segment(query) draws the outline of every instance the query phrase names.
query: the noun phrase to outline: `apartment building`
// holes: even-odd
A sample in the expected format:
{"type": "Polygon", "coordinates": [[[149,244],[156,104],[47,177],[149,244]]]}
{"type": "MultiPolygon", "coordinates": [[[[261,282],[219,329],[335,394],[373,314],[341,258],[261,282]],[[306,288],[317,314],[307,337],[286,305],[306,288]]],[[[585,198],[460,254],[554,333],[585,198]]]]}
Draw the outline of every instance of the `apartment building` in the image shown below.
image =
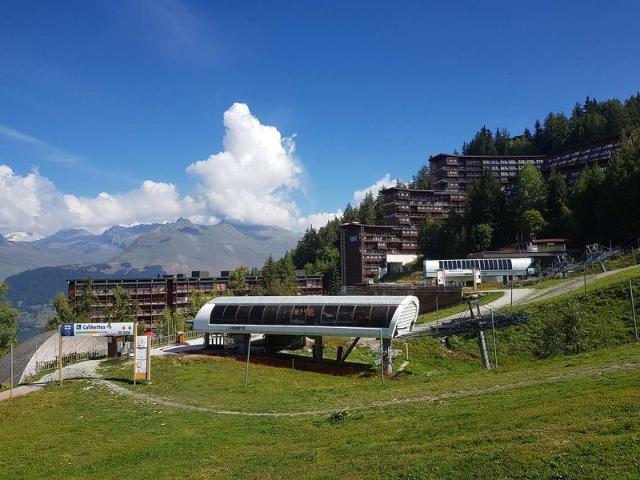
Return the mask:
{"type": "Polygon", "coordinates": [[[459,195],[441,191],[429,190],[422,190],[399,187],[393,187],[380,190],[385,199],[384,206],[385,225],[418,228],[426,218],[446,218],[452,209],[457,210],[461,209],[459,195]]]}
{"type": "MultiPolygon", "coordinates": [[[[163,311],[167,308],[173,311],[186,311],[189,299],[194,292],[199,291],[208,295],[225,294],[228,288],[230,277],[230,272],[224,272],[219,276],[213,277],[204,271],[193,271],[190,277],[182,274],[164,276],[155,278],[121,279],[74,279],[68,280],[68,297],[72,308],[76,308],[84,287],[89,281],[92,286],[94,301],[91,307],[91,321],[99,322],[108,320],[109,308],[113,306],[115,291],[118,286],[127,290],[131,296],[131,301],[137,304],[136,321],[144,322],[149,326],[154,327],[158,325],[162,319],[163,311]]],[[[302,271],[297,271],[297,277],[300,295],[323,295],[323,284],[322,275],[307,275],[302,271]]],[[[262,286],[262,279],[258,276],[246,276],[246,283],[248,292],[253,288],[258,288],[262,286]]]]}
{"type": "Polygon", "coordinates": [[[408,227],[396,226],[365,225],[358,223],[349,223],[341,225],[340,241],[341,249],[341,273],[344,286],[350,286],[368,283],[386,274],[388,262],[405,263],[417,257],[418,252],[417,229],[408,227]]]}
{"type": "Polygon", "coordinates": [[[502,186],[513,184],[519,171],[527,164],[531,164],[541,169],[547,157],[543,155],[511,156],[456,155],[442,153],[429,158],[431,187],[435,190],[449,193],[455,196],[461,208],[466,205],[467,194],[473,183],[479,179],[485,171],[490,171],[502,186]]]}
{"type": "Polygon", "coordinates": [[[606,142],[599,144],[587,146],[547,157],[542,164],[541,169],[544,175],[548,175],[553,168],[564,177],[568,188],[573,188],[582,171],[586,165],[598,164],[602,168],[606,169],[613,155],[621,148],[621,142],[617,139],[613,139],[606,142]]]}

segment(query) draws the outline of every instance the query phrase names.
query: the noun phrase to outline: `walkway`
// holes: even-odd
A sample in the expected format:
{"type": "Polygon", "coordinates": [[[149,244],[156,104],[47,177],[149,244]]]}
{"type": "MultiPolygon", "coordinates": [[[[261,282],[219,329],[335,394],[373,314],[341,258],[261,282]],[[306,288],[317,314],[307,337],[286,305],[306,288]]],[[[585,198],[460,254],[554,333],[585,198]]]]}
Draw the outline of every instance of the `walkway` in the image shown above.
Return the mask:
{"type": "MultiPolygon", "coordinates": [[[[505,293],[501,297],[480,307],[482,312],[488,312],[490,308],[496,310],[511,305],[511,292],[513,292],[513,305],[522,305],[543,300],[550,299],[584,288],[584,278],[579,276],[545,289],[520,288],[497,290],[505,293]]],[[[442,318],[428,323],[416,325],[413,332],[426,332],[439,323],[462,318],[467,318],[469,314],[468,308],[465,311],[451,315],[442,318]]],[[[637,265],[600,273],[587,276],[587,286],[596,281],[618,273],[636,269],[640,270],[640,265],[637,265]]]]}

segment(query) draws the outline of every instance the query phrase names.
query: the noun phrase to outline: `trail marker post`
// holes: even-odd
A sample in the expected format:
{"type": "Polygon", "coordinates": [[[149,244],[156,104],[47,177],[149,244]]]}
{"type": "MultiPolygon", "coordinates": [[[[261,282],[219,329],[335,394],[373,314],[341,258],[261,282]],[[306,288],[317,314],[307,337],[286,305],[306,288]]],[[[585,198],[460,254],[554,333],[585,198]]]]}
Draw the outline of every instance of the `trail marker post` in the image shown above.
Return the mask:
{"type": "Polygon", "coordinates": [[[10,398],[13,398],[13,387],[14,381],[13,379],[14,375],[13,354],[13,341],[10,345],[10,398]]]}
{"type": "Polygon", "coordinates": [[[629,283],[630,297],[632,313],[632,317],[634,326],[635,339],[637,343],[639,340],[637,324],[635,305],[633,293],[633,291],[632,282],[630,278],[629,283]]]}

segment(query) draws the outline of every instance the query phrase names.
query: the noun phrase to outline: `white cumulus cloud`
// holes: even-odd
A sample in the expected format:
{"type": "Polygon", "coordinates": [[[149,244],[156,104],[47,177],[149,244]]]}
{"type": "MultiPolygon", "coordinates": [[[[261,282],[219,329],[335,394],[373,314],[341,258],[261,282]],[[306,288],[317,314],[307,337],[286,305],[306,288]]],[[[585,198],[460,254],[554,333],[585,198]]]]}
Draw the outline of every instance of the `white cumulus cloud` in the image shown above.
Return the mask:
{"type": "Polygon", "coordinates": [[[359,205],[368,193],[372,193],[374,197],[377,195],[380,189],[385,188],[392,187],[396,185],[399,179],[392,179],[389,173],[386,173],[383,177],[373,184],[365,188],[358,190],[354,191],[353,200],[355,206],[359,205]]]}
{"type": "Polygon", "coordinates": [[[341,209],[339,209],[335,212],[323,212],[313,213],[307,216],[299,218],[297,221],[297,229],[305,229],[308,227],[312,226],[317,229],[326,225],[330,221],[336,218],[341,218],[343,213],[341,209]]]}
{"type": "Polygon", "coordinates": [[[225,135],[223,141],[223,151],[188,166],[187,172],[197,178],[199,183],[196,196],[204,201],[208,212],[232,222],[291,227],[297,224],[296,220],[300,213],[296,204],[289,196],[291,191],[299,188],[302,169],[294,157],[295,145],[293,137],[283,137],[275,127],[264,125],[251,113],[248,106],[242,103],[234,103],[224,114],[225,135]]]}
{"type": "Polygon", "coordinates": [[[113,225],[127,225],[137,223],[161,222],[169,219],[173,220],[179,216],[192,214],[197,208],[197,202],[190,197],[180,197],[174,185],[146,180],[139,188],[118,194],[101,193],[94,197],[83,197],[59,192],[51,181],[35,170],[25,175],[15,174],[11,168],[5,165],[0,165],[0,203],[3,207],[0,211],[0,232],[31,232],[35,237],[50,234],[60,229],[74,227],[84,228],[97,233],[113,225]]]}
{"type": "MultiPolygon", "coordinates": [[[[0,164],[0,231],[6,235],[14,232],[13,239],[33,239],[48,235],[65,228],[84,228],[97,234],[110,226],[172,221],[179,217],[185,217],[196,223],[213,225],[222,221],[239,224],[275,226],[301,231],[312,225],[317,228],[342,215],[342,211],[302,214],[293,196],[301,190],[302,166],[295,156],[295,136],[284,137],[276,127],[261,123],[244,103],[234,103],[224,114],[225,131],[222,151],[187,166],[186,171],[195,181],[189,194],[181,194],[173,183],[145,180],[138,188],[118,193],[101,192],[95,196],[81,196],[59,191],[52,181],[35,169],[25,174],[17,173],[7,165],[0,164]]],[[[42,144],[40,140],[14,129],[0,126],[0,135],[15,141],[42,144]]],[[[359,204],[368,191],[376,192],[382,187],[397,183],[387,174],[373,185],[354,193],[354,203],[359,204]]]]}

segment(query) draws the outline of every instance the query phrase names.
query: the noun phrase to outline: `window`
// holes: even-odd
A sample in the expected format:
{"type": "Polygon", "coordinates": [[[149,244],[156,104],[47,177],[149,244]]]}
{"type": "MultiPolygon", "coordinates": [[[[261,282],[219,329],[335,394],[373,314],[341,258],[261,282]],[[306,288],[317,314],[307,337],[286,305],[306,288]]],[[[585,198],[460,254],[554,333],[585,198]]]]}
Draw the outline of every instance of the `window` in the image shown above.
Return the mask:
{"type": "Polygon", "coordinates": [[[263,324],[268,325],[275,325],[276,323],[277,313],[280,305],[269,305],[265,307],[263,318],[263,324]]]}
{"type": "Polygon", "coordinates": [[[337,312],[338,307],[334,305],[334,306],[327,305],[323,307],[322,316],[322,320],[321,324],[324,326],[330,326],[335,325],[337,312]]]}
{"type": "Polygon", "coordinates": [[[337,319],[337,325],[352,325],[353,313],[355,306],[351,305],[349,306],[343,305],[339,307],[337,319]]]}
{"type": "Polygon", "coordinates": [[[257,325],[262,324],[262,315],[265,308],[265,306],[263,305],[255,305],[251,310],[249,316],[249,323],[257,325]]]}
{"type": "Polygon", "coordinates": [[[210,324],[217,324],[222,323],[223,315],[226,305],[216,305],[213,309],[210,316],[210,324]]]}
{"type": "Polygon", "coordinates": [[[236,316],[237,320],[237,323],[248,323],[250,310],[251,310],[251,305],[242,305],[238,307],[238,308],[236,316]]]}
{"type": "Polygon", "coordinates": [[[277,316],[277,324],[280,325],[286,325],[290,324],[290,316],[293,308],[292,306],[282,305],[279,310],[277,316]]]}
{"type": "Polygon", "coordinates": [[[306,306],[297,305],[292,310],[290,323],[293,325],[305,325],[305,314],[306,306]]]}
{"type": "Polygon", "coordinates": [[[236,314],[238,309],[238,305],[228,305],[224,312],[223,317],[224,323],[234,323],[236,314]]]}
{"type": "Polygon", "coordinates": [[[378,305],[374,305],[371,310],[371,326],[378,328],[387,328],[388,324],[387,317],[387,313],[390,307],[386,306],[378,305]]]}
{"type": "Polygon", "coordinates": [[[305,310],[305,325],[318,325],[320,322],[320,318],[321,306],[308,306],[305,310]]]}
{"type": "Polygon", "coordinates": [[[368,327],[370,323],[370,315],[371,307],[369,306],[360,305],[355,308],[353,316],[353,325],[360,327],[368,327]]]}

